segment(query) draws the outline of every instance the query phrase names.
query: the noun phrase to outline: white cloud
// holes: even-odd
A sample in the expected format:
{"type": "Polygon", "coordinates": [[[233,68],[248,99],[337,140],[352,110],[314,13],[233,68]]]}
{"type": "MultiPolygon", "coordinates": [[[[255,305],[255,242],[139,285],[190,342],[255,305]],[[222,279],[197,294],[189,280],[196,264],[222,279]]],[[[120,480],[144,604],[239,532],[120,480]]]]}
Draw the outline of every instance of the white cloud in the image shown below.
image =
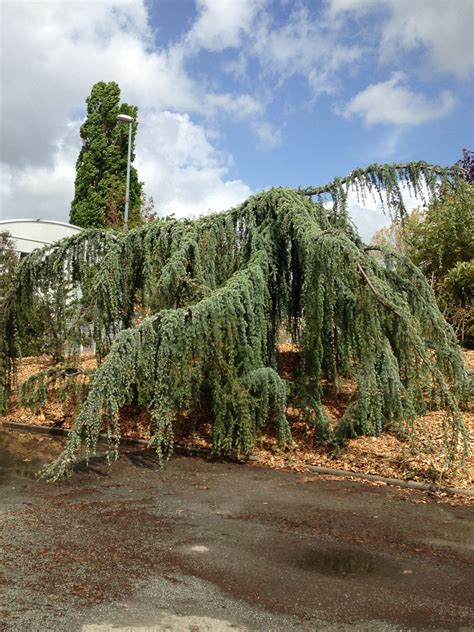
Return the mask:
{"type": "Polygon", "coordinates": [[[197,0],[198,7],[200,14],[192,29],[185,38],[186,44],[194,48],[202,48],[214,52],[218,52],[230,47],[235,48],[240,44],[242,36],[249,31],[257,14],[265,4],[265,0],[197,0]]]}
{"type": "Polygon", "coordinates": [[[402,51],[412,50],[420,46],[426,47],[434,68],[464,77],[474,65],[473,47],[474,43],[474,5],[472,0],[409,0],[390,0],[392,15],[383,27],[381,46],[384,56],[390,60],[396,59],[402,51]]]}
{"type": "Polygon", "coordinates": [[[346,12],[362,15],[380,16],[381,11],[388,11],[388,16],[384,14],[379,31],[373,34],[380,39],[378,45],[383,61],[400,61],[400,56],[415,49],[422,49],[430,61],[433,70],[450,73],[465,78],[474,65],[473,49],[474,43],[474,3],[470,0],[329,0],[328,8],[330,15],[334,18],[346,12]]]}
{"type": "Polygon", "coordinates": [[[369,243],[372,237],[379,229],[389,225],[391,220],[383,211],[381,207],[374,209],[363,206],[357,203],[349,207],[349,213],[358,231],[361,238],[365,243],[369,243]]]}
{"type": "MultiPolygon", "coordinates": [[[[380,202],[378,196],[374,197],[370,194],[363,200],[359,200],[355,191],[351,189],[348,194],[348,205],[349,213],[362,239],[365,243],[369,243],[376,231],[390,224],[392,220],[389,214],[380,202]]],[[[412,195],[407,188],[402,188],[402,196],[405,207],[408,213],[414,209],[424,205],[424,201],[422,198],[412,195]]],[[[427,187],[422,187],[425,200],[429,197],[427,187]]],[[[386,208],[386,198],[384,198],[386,208]]]]}
{"type": "Polygon", "coordinates": [[[242,79],[246,77],[248,68],[248,60],[245,54],[242,52],[235,58],[230,60],[223,63],[223,70],[238,79],[242,79]]]}
{"type": "MultiPolygon", "coordinates": [[[[138,134],[135,165],[145,184],[146,193],[154,198],[156,211],[161,215],[173,213],[178,217],[195,215],[227,209],[243,201],[251,194],[251,190],[243,181],[228,179],[228,173],[232,158],[214,148],[202,127],[192,123],[189,116],[177,113],[148,111],[143,114],[138,134]]],[[[79,128],[81,122],[67,124],[55,146],[50,166],[16,166],[0,163],[0,194],[2,199],[0,218],[22,217],[45,218],[67,221],[74,190],[75,162],[80,149],[79,128]]]]}
{"type": "Polygon", "coordinates": [[[161,214],[175,213],[177,217],[197,215],[211,211],[218,211],[226,209],[243,201],[251,194],[250,188],[240,180],[227,180],[228,169],[231,159],[226,155],[219,152],[211,145],[203,128],[192,123],[188,115],[166,112],[150,112],[145,115],[137,140],[137,155],[136,164],[141,177],[145,179],[147,193],[153,197],[156,210],[161,214]]]}
{"type": "Polygon", "coordinates": [[[77,121],[68,124],[63,127],[60,139],[56,142],[48,165],[37,165],[31,164],[22,166],[10,164],[4,162],[0,162],[0,219],[14,218],[44,218],[64,221],[68,221],[69,209],[74,192],[75,164],[80,148],[79,127],[81,122],[77,121]]]}
{"type": "MultiPolygon", "coordinates": [[[[160,209],[174,210],[177,214],[229,207],[251,192],[245,183],[231,175],[232,157],[215,149],[223,116],[247,125],[262,147],[272,148],[282,141],[281,130],[266,119],[266,111],[280,85],[293,76],[303,77],[315,95],[335,93],[341,85],[341,71],[355,72],[363,54],[379,48],[386,60],[415,47],[426,51],[439,67],[463,75],[469,65],[471,0],[456,0],[456,11],[435,12],[441,1],[403,0],[333,0],[321,8],[308,1],[277,5],[266,0],[199,0],[197,19],[180,41],[163,50],[156,47],[145,0],[105,0],[41,2],[0,1],[1,56],[0,125],[0,212],[3,217],[32,214],[67,219],[73,190],[74,166],[80,143],[78,127],[91,86],[98,80],[117,81],[122,89],[122,100],[138,105],[140,122],[137,149],[138,172],[160,209]],[[194,74],[188,69],[202,51],[245,85],[245,91],[220,90],[213,72],[194,74]],[[377,21],[359,22],[364,28],[374,26],[369,36],[352,37],[347,28],[353,17],[364,19],[377,6],[377,21]],[[288,15],[282,23],[282,5],[288,15]],[[198,115],[205,124],[196,124],[198,115]],[[172,149],[164,144],[174,142],[172,149]]],[[[448,91],[431,101],[407,86],[404,76],[395,73],[389,81],[372,85],[352,99],[343,110],[346,116],[361,117],[369,126],[379,122],[414,125],[449,113],[455,102],[448,91]]]]}
{"type": "Polygon", "coordinates": [[[272,148],[278,145],[282,142],[282,137],[281,130],[274,125],[268,122],[264,121],[262,122],[254,123],[254,130],[260,140],[260,144],[261,148],[268,149],[272,148]]]}
{"type": "Polygon", "coordinates": [[[123,100],[160,108],[172,107],[179,110],[196,111],[201,107],[200,89],[185,75],[177,52],[150,52],[147,47],[149,40],[145,9],[142,1],[118,2],[89,2],[86,12],[82,3],[2,3],[2,65],[1,116],[2,160],[12,164],[42,164],[51,159],[53,148],[67,115],[74,109],[82,108],[93,83],[100,80],[115,80],[121,85],[123,100]]]}
{"type": "Polygon", "coordinates": [[[332,93],[337,82],[337,72],[346,65],[356,63],[362,52],[362,47],[357,44],[347,44],[338,37],[339,25],[321,15],[316,20],[306,6],[299,4],[291,12],[288,19],[282,26],[278,26],[267,16],[261,19],[255,32],[253,51],[268,74],[277,76],[280,83],[295,75],[300,75],[306,78],[310,86],[315,94],[332,93]]]}
{"type": "MultiPolygon", "coordinates": [[[[347,195],[347,205],[349,214],[360,236],[365,243],[369,243],[376,231],[392,223],[392,219],[388,211],[388,202],[386,194],[383,189],[381,192],[383,205],[377,192],[369,193],[371,192],[365,189],[365,197],[358,195],[355,188],[349,188],[347,195]]],[[[411,213],[414,209],[423,207],[430,198],[429,191],[426,184],[421,183],[421,196],[413,195],[411,191],[406,186],[402,186],[401,191],[403,202],[407,213],[411,213]]],[[[326,208],[330,209],[334,205],[330,200],[324,203],[326,208]]]]}
{"type": "Polygon", "coordinates": [[[240,120],[258,118],[264,114],[264,106],[262,102],[247,94],[236,95],[228,93],[214,94],[206,95],[206,101],[209,112],[214,112],[219,109],[231,115],[236,119],[240,120]]]}
{"type": "Polygon", "coordinates": [[[401,72],[394,72],[388,81],[370,85],[351,99],[341,113],[347,118],[361,118],[369,126],[381,123],[400,125],[414,125],[424,123],[442,117],[451,112],[455,105],[455,99],[449,91],[444,91],[435,102],[430,102],[422,95],[412,91],[404,85],[407,77],[401,72]]]}
{"type": "Polygon", "coordinates": [[[103,0],[87,3],[87,11],[80,2],[0,3],[2,51],[1,66],[1,151],[0,208],[2,217],[39,216],[67,220],[73,193],[75,165],[80,146],[79,120],[92,85],[98,80],[117,81],[122,89],[122,100],[139,106],[139,134],[136,152],[140,178],[144,179],[147,192],[153,195],[160,207],[183,215],[185,208],[194,213],[209,209],[226,208],[242,200],[251,191],[242,181],[228,179],[229,158],[214,149],[204,129],[192,123],[189,114],[198,113],[211,117],[221,112],[236,119],[261,119],[265,109],[252,95],[211,92],[185,71],[185,50],[180,45],[159,51],[154,48],[146,7],[142,0],[103,0]],[[177,140],[185,136],[188,147],[182,144],[163,148],[167,135],[173,137],[177,120],[180,131],[177,140]],[[148,142],[141,147],[142,139],[148,142]]]}

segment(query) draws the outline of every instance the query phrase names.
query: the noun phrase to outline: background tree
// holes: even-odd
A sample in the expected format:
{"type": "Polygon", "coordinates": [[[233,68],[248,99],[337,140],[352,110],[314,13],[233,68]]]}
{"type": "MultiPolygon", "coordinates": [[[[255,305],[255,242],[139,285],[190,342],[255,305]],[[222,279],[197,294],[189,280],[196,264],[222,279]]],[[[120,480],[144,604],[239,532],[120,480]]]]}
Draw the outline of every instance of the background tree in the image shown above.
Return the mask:
{"type": "Polygon", "coordinates": [[[474,260],[474,186],[463,182],[455,191],[449,190],[442,192],[439,198],[428,205],[420,221],[409,224],[406,232],[408,245],[408,254],[412,259],[435,284],[441,283],[448,273],[459,262],[468,262],[474,260]]]}
{"type": "Polygon", "coordinates": [[[423,213],[423,208],[415,208],[411,213],[400,221],[393,221],[387,226],[383,227],[376,231],[372,237],[371,242],[374,246],[389,247],[401,255],[408,256],[410,247],[409,242],[414,229],[422,219],[423,213]]]}
{"type": "Polygon", "coordinates": [[[14,282],[16,270],[18,262],[18,257],[15,251],[13,242],[10,234],[6,231],[2,231],[0,234],[0,302],[7,294],[7,292],[14,282]]]}
{"type": "Polygon", "coordinates": [[[408,236],[408,254],[430,280],[440,305],[448,319],[454,327],[462,343],[470,347],[474,346],[474,185],[465,181],[454,191],[450,190],[442,191],[440,197],[432,202],[427,208],[420,222],[413,224],[408,236]]]}
{"type": "Polygon", "coordinates": [[[463,148],[463,158],[456,163],[464,172],[464,179],[468,182],[472,184],[474,183],[474,152],[463,148]]]}
{"type": "Polygon", "coordinates": [[[143,191],[142,193],[141,208],[141,218],[144,223],[149,223],[158,220],[158,213],[159,212],[155,211],[153,198],[151,196],[147,196],[143,191]]]}
{"type": "MultiPolygon", "coordinates": [[[[96,228],[122,225],[125,201],[128,136],[128,126],[117,123],[117,114],[122,113],[133,116],[131,160],[134,161],[134,150],[137,127],[137,107],[124,103],[120,104],[120,89],[117,83],[100,81],[93,86],[90,96],[86,99],[87,107],[87,117],[80,130],[83,144],[76,165],[75,193],[70,212],[70,222],[78,226],[96,228]]],[[[132,165],[130,176],[129,221],[131,228],[141,222],[140,213],[142,190],[143,185],[138,178],[137,170],[132,165]]]]}
{"type": "MultiPolygon", "coordinates": [[[[77,327],[77,322],[70,321],[66,329],[62,325],[62,321],[75,312],[74,301],[68,295],[67,287],[60,281],[50,281],[46,283],[39,277],[28,297],[29,306],[27,318],[19,318],[18,325],[20,332],[18,340],[18,348],[23,356],[42,355],[51,355],[54,362],[63,360],[65,353],[66,341],[72,337],[72,328],[77,327]]],[[[14,242],[7,231],[2,231],[0,235],[0,317],[3,312],[1,302],[7,299],[9,292],[14,286],[21,261],[16,251],[14,242]]]]}
{"type": "Polygon", "coordinates": [[[389,246],[399,253],[409,256],[415,264],[419,266],[429,280],[437,298],[438,302],[446,317],[455,329],[461,342],[471,348],[474,344],[474,194],[472,152],[464,151],[464,158],[456,164],[463,169],[463,179],[455,189],[451,187],[441,188],[438,195],[423,209],[416,209],[402,222],[394,222],[389,226],[377,231],[372,239],[374,245],[389,246]]]}

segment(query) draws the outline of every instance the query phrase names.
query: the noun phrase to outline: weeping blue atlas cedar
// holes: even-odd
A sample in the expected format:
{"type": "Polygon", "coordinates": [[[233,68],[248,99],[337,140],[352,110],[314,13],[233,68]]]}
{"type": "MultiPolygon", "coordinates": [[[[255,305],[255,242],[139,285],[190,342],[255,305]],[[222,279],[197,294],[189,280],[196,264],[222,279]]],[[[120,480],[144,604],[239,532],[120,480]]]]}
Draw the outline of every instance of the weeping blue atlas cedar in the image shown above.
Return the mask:
{"type": "Polygon", "coordinates": [[[175,416],[185,410],[191,415],[204,405],[212,421],[214,453],[233,451],[249,454],[270,414],[281,448],[291,446],[291,429],[285,413],[289,399],[305,410],[316,439],[335,443],[360,434],[377,434],[401,424],[411,428],[416,417],[431,407],[445,409],[445,455],[453,463],[467,454],[467,434],[460,409],[468,396],[467,372],[454,334],[437,307],[433,293],[421,272],[406,257],[364,246],[347,214],[347,195],[352,188],[361,196],[378,195],[390,214],[402,221],[406,214],[401,190],[404,186],[419,196],[435,196],[439,187],[456,187],[457,172],[422,163],[372,166],[318,188],[299,189],[276,188],[253,196],[235,209],[190,220],[163,218],[122,234],[92,228],[28,255],[21,263],[15,283],[0,305],[0,409],[6,410],[21,349],[20,334],[33,308],[32,298],[38,286],[55,297],[63,363],[31,377],[20,388],[21,402],[34,407],[44,402],[51,388],[78,398],[82,402],[63,453],[41,473],[50,482],[70,474],[80,451],[93,455],[101,432],[107,432],[109,460],[116,459],[121,433],[118,411],[129,402],[150,408],[153,430],[151,443],[161,460],[172,454],[175,416]],[[357,384],[356,393],[337,425],[330,423],[321,401],[323,381],[337,387],[341,376],[351,377],[357,384]],[[301,348],[301,366],[292,389],[276,370],[276,338],[282,330],[301,348]],[[79,367],[79,348],[93,339],[99,368],[87,371],[79,367]]]}

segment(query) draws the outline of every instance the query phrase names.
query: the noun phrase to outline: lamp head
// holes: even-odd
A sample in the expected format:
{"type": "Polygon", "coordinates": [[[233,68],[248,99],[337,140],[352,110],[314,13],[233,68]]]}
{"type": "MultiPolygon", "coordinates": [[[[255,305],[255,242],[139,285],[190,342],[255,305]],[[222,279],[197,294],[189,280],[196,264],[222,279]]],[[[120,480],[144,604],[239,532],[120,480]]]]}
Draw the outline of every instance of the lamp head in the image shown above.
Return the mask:
{"type": "Polygon", "coordinates": [[[120,114],[117,116],[117,120],[120,122],[131,124],[134,120],[133,117],[130,116],[125,114],[120,114]]]}

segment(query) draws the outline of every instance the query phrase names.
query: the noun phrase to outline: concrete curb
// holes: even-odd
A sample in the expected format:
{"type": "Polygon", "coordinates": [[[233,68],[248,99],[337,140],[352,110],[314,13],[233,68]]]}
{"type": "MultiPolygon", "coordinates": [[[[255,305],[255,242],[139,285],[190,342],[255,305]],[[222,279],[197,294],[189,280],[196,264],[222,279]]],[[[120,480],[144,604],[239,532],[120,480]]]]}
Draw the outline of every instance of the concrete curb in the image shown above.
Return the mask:
{"type": "MultiPolygon", "coordinates": [[[[401,479],[392,478],[338,469],[312,465],[306,465],[305,469],[312,472],[322,474],[357,478],[368,481],[381,482],[386,484],[425,491],[447,493],[466,496],[474,499],[474,490],[441,486],[434,484],[427,484],[414,481],[408,481],[401,479]]],[[[262,461],[257,457],[249,456],[249,460],[256,461],[262,461]]]]}
{"type": "MultiPolygon", "coordinates": [[[[313,472],[319,474],[354,478],[412,489],[431,492],[439,492],[465,496],[470,498],[474,498],[474,490],[448,487],[422,483],[415,481],[407,481],[402,479],[392,478],[321,466],[309,465],[304,466],[305,471],[313,472]]],[[[54,436],[67,436],[70,431],[60,428],[32,425],[16,422],[6,421],[2,423],[4,427],[27,432],[47,434],[54,436]]],[[[212,455],[211,450],[204,448],[191,448],[177,444],[174,447],[174,453],[192,456],[201,456],[208,457],[212,455]]],[[[123,444],[148,446],[147,440],[124,437],[119,442],[123,444]]],[[[250,456],[247,461],[265,464],[264,460],[256,456],[250,456]]],[[[107,434],[101,434],[100,439],[107,440],[107,434]]],[[[236,458],[231,460],[241,462],[245,462],[236,458]]]]}

